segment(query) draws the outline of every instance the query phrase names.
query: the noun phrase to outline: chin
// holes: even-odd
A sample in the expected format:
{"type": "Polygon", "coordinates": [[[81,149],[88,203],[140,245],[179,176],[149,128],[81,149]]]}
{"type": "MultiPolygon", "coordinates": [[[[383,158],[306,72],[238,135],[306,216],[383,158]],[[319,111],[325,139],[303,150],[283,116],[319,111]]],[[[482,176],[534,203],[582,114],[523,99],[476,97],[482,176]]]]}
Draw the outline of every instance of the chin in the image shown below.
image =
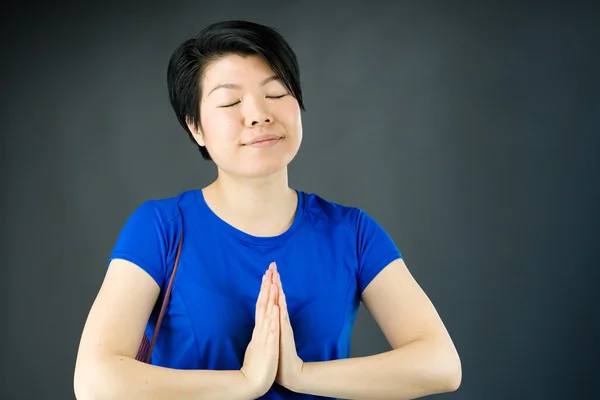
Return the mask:
{"type": "Polygon", "coordinates": [[[232,163],[225,162],[216,164],[220,165],[219,169],[228,174],[228,175],[254,179],[259,178],[265,178],[279,173],[286,172],[288,166],[292,161],[298,151],[282,151],[260,154],[240,154],[236,157],[228,157],[228,161],[235,161],[232,163]]]}
{"type": "Polygon", "coordinates": [[[281,173],[287,171],[287,164],[276,164],[272,165],[256,166],[251,169],[246,169],[240,174],[249,178],[264,178],[281,173]]]}
{"type": "Polygon", "coordinates": [[[292,157],[274,157],[264,158],[260,160],[255,159],[244,163],[244,165],[238,165],[239,176],[240,175],[251,178],[261,178],[266,177],[287,171],[287,167],[292,160],[292,157]]]}

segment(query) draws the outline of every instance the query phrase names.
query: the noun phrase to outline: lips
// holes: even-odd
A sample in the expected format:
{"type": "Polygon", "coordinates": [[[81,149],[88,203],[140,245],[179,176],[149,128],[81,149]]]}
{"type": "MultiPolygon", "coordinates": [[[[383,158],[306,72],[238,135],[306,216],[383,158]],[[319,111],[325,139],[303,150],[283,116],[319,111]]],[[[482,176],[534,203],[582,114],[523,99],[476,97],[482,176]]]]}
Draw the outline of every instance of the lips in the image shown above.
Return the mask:
{"type": "Polygon", "coordinates": [[[277,140],[281,139],[281,137],[277,135],[261,135],[263,136],[259,136],[251,140],[250,142],[246,143],[246,145],[251,145],[272,140],[277,140]]]}

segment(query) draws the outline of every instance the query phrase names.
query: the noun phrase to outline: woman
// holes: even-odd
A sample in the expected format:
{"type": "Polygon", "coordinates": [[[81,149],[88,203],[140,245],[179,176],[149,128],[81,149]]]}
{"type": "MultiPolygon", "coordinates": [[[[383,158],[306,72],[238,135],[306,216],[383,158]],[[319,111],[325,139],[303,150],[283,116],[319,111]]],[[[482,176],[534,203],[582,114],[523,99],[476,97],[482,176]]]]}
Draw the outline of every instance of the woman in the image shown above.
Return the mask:
{"type": "Polygon", "coordinates": [[[294,52],[279,34],[267,27],[239,20],[213,24],[176,49],[168,67],[168,84],[171,103],[179,120],[205,159],[214,161],[219,177],[204,189],[187,191],[172,198],[146,201],[132,214],[122,230],[111,255],[107,274],[86,322],[77,357],[74,385],[78,399],[306,399],[322,397],[357,399],[413,398],[457,389],[461,379],[460,361],[452,342],[430,301],[412,278],[397,248],[381,226],[362,210],[329,202],[318,196],[289,188],[287,167],[297,153],[302,139],[301,111],[303,107],[298,66],[294,52]],[[369,357],[349,358],[351,329],[361,299],[381,328],[394,350],[369,357]],[[143,334],[152,335],[156,321],[156,305],[168,283],[182,232],[181,256],[169,303],[149,365],[134,359],[143,334]]]}

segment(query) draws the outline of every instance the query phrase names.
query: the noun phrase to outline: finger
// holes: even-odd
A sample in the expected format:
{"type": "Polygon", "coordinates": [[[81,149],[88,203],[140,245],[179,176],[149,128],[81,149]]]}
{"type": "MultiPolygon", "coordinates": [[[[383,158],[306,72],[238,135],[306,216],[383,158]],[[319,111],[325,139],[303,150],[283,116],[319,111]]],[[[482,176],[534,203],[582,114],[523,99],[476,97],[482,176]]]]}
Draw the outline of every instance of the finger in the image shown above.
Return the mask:
{"type": "Polygon", "coordinates": [[[258,298],[257,299],[257,303],[261,304],[266,305],[266,303],[268,298],[267,283],[267,278],[265,274],[263,274],[258,298]]]}
{"type": "Polygon", "coordinates": [[[267,325],[270,323],[270,319],[272,316],[272,310],[274,305],[274,295],[275,297],[274,289],[274,285],[270,283],[267,284],[268,296],[267,303],[265,311],[265,320],[261,322],[263,325],[267,325]]]}
{"type": "MultiPolygon", "coordinates": [[[[260,322],[261,336],[266,340],[267,336],[268,338],[270,328],[273,321],[273,309],[277,306],[274,301],[274,297],[276,294],[276,288],[274,284],[269,284],[269,295],[267,307],[264,319],[260,322]]],[[[278,322],[278,319],[275,320],[278,322]]]]}
{"type": "Polygon", "coordinates": [[[284,321],[289,321],[289,316],[288,312],[287,301],[280,278],[279,279],[279,284],[278,303],[281,309],[280,311],[281,319],[284,321]]]}
{"type": "Polygon", "coordinates": [[[280,273],[276,273],[276,282],[279,290],[278,291],[278,303],[280,307],[284,307],[284,305],[287,311],[287,305],[285,302],[285,294],[283,289],[283,285],[281,279],[280,273]]]}
{"type": "Polygon", "coordinates": [[[269,285],[272,285],[276,286],[275,289],[273,300],[273,304],[277,304],[278,303],[278,299],[279,291],[277,285],[276,276],[276,272],[272,269],[271,265],[267,273],[269,277],[268,279],[269,285]]]}
{"type": "Polygon", "coordinates": [[[257,321],[261,318],[263,318],[266,311],[267,301],[268,297],[267,284],[267,280],[266,275],[263,275],[262,278],[260,290],[259,294],[257,298],[255,318],[257,321]]]}
{"type": "Polygon", "coordinates": [[[264,320],[266,311],[267,299],[268,294],[266,291],[266,275],[263,274],[261,280],[261,284],[255,307],[255,328],[252,332],[252,339],[256,338],[256,335],[260,333],[256,326],[261,327],[261,321],[264,320]]]}
{"type": "Polygon", "coordinates": [[[267,344],[275,346],[277,349],[279,346],[280,329],[279,318],[279,307],[275,305],[272,311],[272,317],[269,326],[268,334],[266,340],[267,344]]]}
{"type": "Polygon", "coordinates": [[[266,273],[265,273],[267,277],[267,283],[273,283],[273,271],[271,270],[271,266],[269,266],[266,273]]]}
{"type": "Polygon", "coordinates": [[[279,318],[278,318],[280,325],[280,331],[287,330],[291,329],[291,324],[289,320],[289,316],[287,308],[287,304],[281,280],[281,277],[279,273],[275,271],[275,277],[276,285],[278,289],[278,299],[277,303],[279,307],[279,318]]]}
{"type": "Polygon", "coordinates": [[[279,303],[279,299],[281,291],[282,291],[281,286],[281,282],[280,275],[276,268],[276,264],[272,263],[274,270],[272,271],[273,275],[273,282],[277,287],[277,296],[276,301],[278,305],[279,303]]]}
{"type": "Polygon", "coordinates": [[[275,262],[271,262],[269,266],[268,271],[270,279],[270,282],[275,283],[274,279],[276,270],[276,266],[275,262]]]}
{"type": "Polygon", "coordinates": [[[275,271],[275,282],[282,290],[282,286],[281,277],[278,271],[275,271]]]}

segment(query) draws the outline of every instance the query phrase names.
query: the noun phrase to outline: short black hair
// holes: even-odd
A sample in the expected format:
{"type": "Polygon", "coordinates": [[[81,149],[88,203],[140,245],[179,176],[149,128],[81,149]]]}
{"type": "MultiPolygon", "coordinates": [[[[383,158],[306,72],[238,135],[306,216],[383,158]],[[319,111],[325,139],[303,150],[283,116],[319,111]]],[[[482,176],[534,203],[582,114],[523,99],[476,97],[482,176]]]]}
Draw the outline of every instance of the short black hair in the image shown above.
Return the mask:
{"type": "Polygon", "coordinates": [[[167,72],[167,81],[170,101],[179,122],[188,134],[191,140],[197,145],[202,156],[206,160],[212,159],[206,148],[198,145],[186,123],[186,118],[191,123],[201,128],[200,113],[199,109],[202,92],[201,80],[208,65],[224,56],[234,54],[245,56],[250,55],[257,55],[262,57],[275,74],[282,82],[291,95],[298,101],[300,108],[304,110],[300,80],[299,67],[296,55],[286,40],[273,28],[251,22],[238,20],[213,23],[202,30],[196,36],[185,41],[177,47],[170,59],[167,72]]]}

